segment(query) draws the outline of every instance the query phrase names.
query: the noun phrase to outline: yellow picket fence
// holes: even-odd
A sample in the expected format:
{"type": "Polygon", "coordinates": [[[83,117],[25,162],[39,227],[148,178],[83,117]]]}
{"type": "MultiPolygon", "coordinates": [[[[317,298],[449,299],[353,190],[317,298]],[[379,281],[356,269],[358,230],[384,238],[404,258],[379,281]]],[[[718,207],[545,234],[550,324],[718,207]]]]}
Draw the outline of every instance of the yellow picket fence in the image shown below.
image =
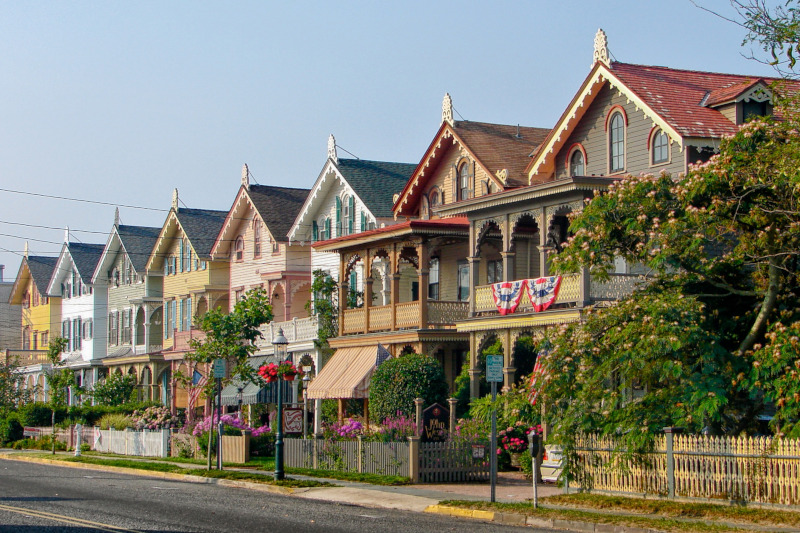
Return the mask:
{"type": "Polygon", "coordinates": [[[683,435],[676,431],[657,437],[653,451],[641,461],[625,460],[614,439],[589,435],[578,439],[576,478],[570,483],[570,487],[605,492],[660,495],[667,497],[694,498],[796,506],[800,504],[800,439],[787,439],[768,437],[726,437],[683,435]]]}

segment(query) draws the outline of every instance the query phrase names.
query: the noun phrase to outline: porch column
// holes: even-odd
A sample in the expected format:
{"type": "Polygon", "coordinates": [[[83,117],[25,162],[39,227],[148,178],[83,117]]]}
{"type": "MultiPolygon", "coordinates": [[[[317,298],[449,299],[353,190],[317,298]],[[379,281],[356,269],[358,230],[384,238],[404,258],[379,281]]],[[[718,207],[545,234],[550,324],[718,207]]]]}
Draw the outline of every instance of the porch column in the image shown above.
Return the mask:
{"type": "Polygon", "coordinates": [[[479,279],[479,268],[481,259],[478,255],[477,257],[469,257],[467,258],[469,265],[470,274],[469,281],[469,312],[471,316],[474,316],[476,309],[475,295],[477,286],[480,284],[479,279]]]}
{"type": "MultiPolygon", "coordinates": [[[[289,279],[284,279],[284,321],[288,321],[292,319],[291,312],[292,301],[291,288],[291,283],[289,279]]],[[[230,303],[233,305],[233,302],[230,303]]]]}
{"type": "Polygon", "coordinates": [[[546,208],[542,207],[541,210],[541,219],[543,222],[543,226],[539,231],[540,239],[539,248],[540,266],[539,273],[540,277],[546,277],[549,271],[548,266],[548,252],[546,249],[547,241],[547,237],[549,229],[549,221],[546,215],[546,208]]]}
{"type": "Polygon", "coordinates": [[[150,340],[151,332],[151,321],[150,323],[151,316],[149,306],[147,304],[142,307],[143,311],[144,320],[143,324],[144,330],[144,336],[143,340],[145,348],[145,352],[149,354],[149,347],[151,344],[150,340]]]}
{"type": "Polygon", "coordinates": [[[369,248],[367,249],[363,259],[362,260],[364,264],[363,298],[364,316],[364,334],[369,333],[370,329],[369,325],[370,311],[370,307],[372,302],[373,292],[372,265],[369,248]]]}
{"type": "Polygon", "coordinates": [[[475,332],[470,332],[470,367],[469,371],[470,383],[470,398],[473,399],[478,397],[480,392],[480,377],[482,373],[482,369],[477,368],[477,344],[475,332]]]}
{"type": "Polygon", "coordinates": [[[577,304],[581,307],[585,307],[591,304],[591,279],[589,269],[585,267],[580,267],[580,300],[577,304]]]}
{"type": "Polygon", "coordinates": [[[340,336],[344,335],[344,310],[346,309],[347,299],[347,277],[345,256],[340,253],[339,280],[339,322],[338,327],[340,336]]]}
{"type": "Polygon", "coordinates": [[[513,347],[511,342],[512,338],[510,329],[506,329],[501,335],[504,349],[504,379],[503,390],[507,392],[514,383],[516,370],[513,359],[513,347]]]}
{"type": "Polygon", "coordinates": [[[389,265],[390,293],[391,315],[391,329],[396,331],[396,309],[399,299],[399,287],[400,277],[397,271],[398,263],[399,263],[396,245],[394,243],[390,252],[389,265]]]}
{"type": "Polygon", "coordinates": [[[429,250],[426,242],[423,241],[418,244],[416,248],[419,266],[418,274],[419,292],[419,328],[427,328],[428,322],[428,295],[429,273],[429,250]]]}
{"type": "Polygon", "coordinates": [[[513,229],[509,214],[504,215],[502,234],[503,246],[501,253],[501,255],[503,262],[503,281],[512,281],[516,279],[515,268],[515,253],[512,251],[513,237],[512,233],[513,229]]]}

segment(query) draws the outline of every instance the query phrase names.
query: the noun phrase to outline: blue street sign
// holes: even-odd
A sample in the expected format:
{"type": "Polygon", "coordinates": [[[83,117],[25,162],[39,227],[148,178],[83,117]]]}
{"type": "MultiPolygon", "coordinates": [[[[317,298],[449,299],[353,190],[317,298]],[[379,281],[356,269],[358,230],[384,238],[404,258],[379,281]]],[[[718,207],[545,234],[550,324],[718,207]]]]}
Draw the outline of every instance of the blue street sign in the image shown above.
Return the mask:
{"type": "Polygon", "coordinates": [[[487,355],[486,360],[486,378],[489,383],[495,382],[499,383],[503,382],[503,355],[487,355]]]}

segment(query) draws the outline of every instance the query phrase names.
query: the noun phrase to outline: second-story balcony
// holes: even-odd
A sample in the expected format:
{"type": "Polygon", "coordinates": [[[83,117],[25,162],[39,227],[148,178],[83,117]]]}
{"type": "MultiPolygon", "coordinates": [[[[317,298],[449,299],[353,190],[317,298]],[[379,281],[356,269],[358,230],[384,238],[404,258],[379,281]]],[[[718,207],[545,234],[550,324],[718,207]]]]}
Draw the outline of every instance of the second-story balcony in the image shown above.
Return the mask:
{"type": "Polygon", "coordinates": [[[5,363],[14,363],[19,366],[27,366],[41,364],[48,364],[49,362],[47,350],[5,350],[5,363]]]}
{"type": "Polygon", "coordinates": [[[364,307],[353,309],[348,309],[343,312],[343,325],[342,329],[344,334],[368,333],[409,329],[452,329],[457,321],[465,319],[468,315],[469,309],[468,302],[428,300],[423,304],[419,300],[391,305],[364,307]],[[425,305],[427,316],[423,316],[423,305],[425,305]]]}
{"type": "Polygon", "coordinates": [[[281,328],[285,337],[290,343],[309,342],[317,339],[318,333],[318,320],[316,316],[301,318],[295,318],[289,321],[275,322],[274,321],[263,325],[259,328],[263,337],[255,342],[259,348],[271,348],[273,340],[281,328]]]}
{"type": "MultiPolygon", "coordinates": [[[[565,274],[562,279],[557,297],[553,305],[559,307],[583,307],[587,305],[599,305],[608,304],[630,295],[636,287],[646,281],[645,277],[633,274],[610,274],[608,280],[600,280],[587,273],[565,274]]],[[[487,316],[494,314],[499,314],[493,298],[491,285],[476,286],[475,293],[475,305],[474,310],[476,315],[487,316]]],[[[516,314],[533,312],[533,308],[527,293],[523,292],[516,314]]]]}
{"type": "Polygon", "coordinates": [[[174,343],[172,349],[169,351],[176,352],[188,352],[192,350],[190,343],[191,340],[201,340],[205,339],[206,335],[202,330],[196,328],[192,328],[184,331],[174,331],[174,343]]]}

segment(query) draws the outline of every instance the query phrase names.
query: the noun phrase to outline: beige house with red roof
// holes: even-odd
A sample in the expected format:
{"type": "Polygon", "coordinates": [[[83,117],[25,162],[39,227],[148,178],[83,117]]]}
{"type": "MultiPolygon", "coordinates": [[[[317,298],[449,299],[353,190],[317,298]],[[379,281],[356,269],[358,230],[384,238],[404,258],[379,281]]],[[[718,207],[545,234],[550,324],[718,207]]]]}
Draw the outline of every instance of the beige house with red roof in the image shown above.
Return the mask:
{"type": "MultiPolygon", "coordinates": [[[[540,145],[549,130],[467,121],[454,121],[451,97],[445,94],[441,124],[423,157],[395,201],[394,216],[402,223],[317,242],[312,245],[316,252],[336,252],[339,258],[340,292],[339,336],[328,340],[336,352],[309,388],[309,398],[365,399],[369,396],[366,385],[375,365],[374,353],[379,344],[395,356],[413,352],[429,354],[440,361],[451,386],[469,357],[469,334],[457,331],[454,324],[470,316],[470,288],[471,224],[465,216],[441,217],[439,210],[518,188],[527,184],[526,168],[529,154],[540,145]],[[349,272],[360,265],[366,273],[362,298],[357,302],[347,297],[349,272]],[[388,295],[381,293],[388,277],[388,295]],[[339,375],[331,375],[338,369],[347,369],[339,375]]],[[[503,275],[500,247],[487,242],[482,252],[495,261],[487,261],[478,272],[492,281],[503,275]]],[[[538,269],[538,257],[531,255],[532,262],[517,265],[521,273],[538,269]]],[[[532,241],[528,238],[519,248],[526,249],[532,241]]]]}
{"type": "MultiPolygon", "coordinates": [[[[477,358],[484,348],[500,340],[505,356],[505,386],[510,386],[532,367],[532,361],[519,361],[516,352],[520,338],[541,336],[548,326],[577,321],[586,307],[608,305],[631,292],[636,285],[643,282],[646,272],[619,261],[609,281],[600,283],[585,271],[562,276],[556,301],[546,310],[537,312],[525,293],[513,313],[500,314],[487,272],[502,270],[502,280],[517,281],[548,276],[548,256],[557,253],[568,237],[569,215],[582,209],[585,201],[617,179],[632,174],[668,172],[676,175],[687,171],[691,163],[707,160],[715,153],[722,137],[733,133],[748,118],[773,112],[772,79],[610,62],[606,34],[600,29],[595,38],[593,67],[552,130],[541,139],[541,144],[510,168],[524,163],[523,187],[495,191],[460,202],[438,206],[432,212],[444,217],[465,216],[469,222],[469,317],[458,321],[457,331],[470,335],[472,395],[478,395],[482,371],[477,358]]],[[[399,213],[410,212],[401,202],[396,205],[399,213]]]]}

